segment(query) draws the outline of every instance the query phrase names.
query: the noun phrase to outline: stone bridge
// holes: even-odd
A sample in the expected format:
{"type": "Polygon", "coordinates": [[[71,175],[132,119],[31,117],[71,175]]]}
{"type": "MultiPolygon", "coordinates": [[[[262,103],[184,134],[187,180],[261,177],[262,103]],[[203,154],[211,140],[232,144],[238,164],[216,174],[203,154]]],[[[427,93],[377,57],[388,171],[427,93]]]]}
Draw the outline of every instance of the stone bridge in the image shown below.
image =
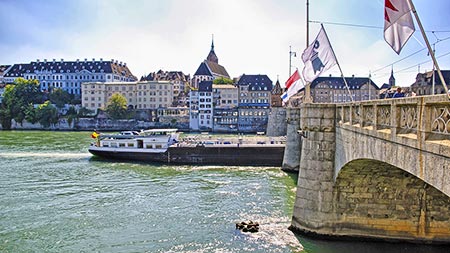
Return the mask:
{"type": "Polygon", "coordinates": [[[446,95],[379,100],[344,104],[303,104],[298,108],[288,108],[288,123],[297,122],[297,136],[293,136],[293,131],[288,129],[288,144],[285,153],[294,155],[298,161],[291,159],[289,169],[297,162],[299,172],[297,192],[291,228],[295,231],[321,236],[398,240],[432,243],[450,243],[450,102],[446,95]]]}

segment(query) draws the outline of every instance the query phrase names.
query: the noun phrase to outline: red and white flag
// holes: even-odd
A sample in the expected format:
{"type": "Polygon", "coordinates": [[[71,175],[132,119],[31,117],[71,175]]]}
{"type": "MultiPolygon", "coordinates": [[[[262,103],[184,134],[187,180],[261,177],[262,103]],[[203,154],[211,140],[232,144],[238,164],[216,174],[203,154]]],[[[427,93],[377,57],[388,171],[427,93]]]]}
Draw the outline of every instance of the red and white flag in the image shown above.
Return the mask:
{"type": "Polygon", "coordinates": [[[298,70],[296,70],[289,78],[286,82],[285,84],[285,88],[286,90],[281,96],[282,99],[285,104],[289,99],[291,97],[297,93],[298,91],[304,87],[304,85],[300,77],[298,70]]]}
{"type": "Polygon", "coordinates": [[[399,54],[402,48],[414,32],[415,30],[414,24],[411,13],[411,7],[408,0],[385,0],[385,6],[384,15],[385,17],[384,34],[385,41],[389,44],[396,53],[399,54]]]}

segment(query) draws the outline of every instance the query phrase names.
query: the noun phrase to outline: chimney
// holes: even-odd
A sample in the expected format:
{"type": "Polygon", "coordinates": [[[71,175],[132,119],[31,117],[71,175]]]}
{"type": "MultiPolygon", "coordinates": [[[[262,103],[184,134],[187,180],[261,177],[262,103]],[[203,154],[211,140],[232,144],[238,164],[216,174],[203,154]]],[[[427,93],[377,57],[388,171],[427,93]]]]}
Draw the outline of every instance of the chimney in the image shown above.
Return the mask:
{"type": "Polygon", "coordinates": [[[44,59],[44,62],[47,62],[47,59],[44,59]]]}
{"type": "Polygon", "coordinates": [[[56,59],[53,59],[53,62],[56,62],[56,59]]]}
{"type": "Polygon", "coordinates": [[[41,60],[37,59],[36,62],[39,63],[40,61],[41,60]]]}
{"type": "Polygon", "coordinates": [[[61,58],[61,62],[64,62],[64,60],[65,59],[61,58]]]}
{"type": "Polygon", "coordinates": [[[100,62],[103,62],[103,58],[100,58],[100,62]]]}
{"type": "Polygon", "coordinates": [[[95,58],[92,58],[92,61],[95,62],[95,58]]]}
{"type": "Polygon", "coordinates": [[[126,63],[122,64],[125,66],[123,67],[126,67],[126,63]]]}
{"type": "Polygon", "coordinates": [[[353,73],[352,78],[355,78],[355,75],[353,73]]]}
{"type": "Polygon", "coordinates": [[[79,62],[79,59],[76,59],[76,62],[79,62]]]}
{"type": "Polygon", "coordinates": [[[85,58],[84,61],[87,62],[87,58],[85,58]]]}

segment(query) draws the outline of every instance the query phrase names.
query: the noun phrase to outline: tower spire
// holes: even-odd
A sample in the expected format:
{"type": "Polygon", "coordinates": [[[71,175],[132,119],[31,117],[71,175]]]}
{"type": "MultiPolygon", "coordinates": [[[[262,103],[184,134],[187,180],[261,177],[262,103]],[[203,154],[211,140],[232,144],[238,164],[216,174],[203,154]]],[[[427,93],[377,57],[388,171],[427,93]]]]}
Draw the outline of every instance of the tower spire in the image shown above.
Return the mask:
{"type": "Polygon", "coordinates": [[[218,63],[218,58],[215,53],[214,50],[214,34],[212,34],[211,50],[210,51],[207,57],[207,60],[213,62],[218,63]]]}
{"type": "Polygon", "coordinates": [[[391,68],[391,75],[389,79],[389,83],[390,87],[396,86],[395,85],[395,81],[393,69],[393,65],[391,68]]]}

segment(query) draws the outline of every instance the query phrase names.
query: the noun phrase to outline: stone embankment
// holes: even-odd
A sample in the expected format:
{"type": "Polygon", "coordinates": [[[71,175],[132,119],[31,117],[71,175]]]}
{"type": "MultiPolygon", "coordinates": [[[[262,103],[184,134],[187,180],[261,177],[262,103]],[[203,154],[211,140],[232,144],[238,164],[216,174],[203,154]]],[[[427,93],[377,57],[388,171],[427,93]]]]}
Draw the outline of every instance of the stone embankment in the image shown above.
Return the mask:
{"type": "Polygon", "coordinates": [[[75,119],[69,123],[67,119],[63,118],[58,121],[59,122],[47,128],[38,123],[33,124],[26,121],[22,122],[22,124],[18,123],[13,120],[11,128],[13,130],[52,130],[75,131],[91,131],[95,129],[99,131],[111,131],[132,130],[136,130],[154,128],[177,128],[182,131],[188,130],[189,128],[188,124],[182,123],[177,123],[173,124],[167,123],[142,121],[133,119],[127,120],[118,120],[99,118],[83,118],[75,119]]]}

